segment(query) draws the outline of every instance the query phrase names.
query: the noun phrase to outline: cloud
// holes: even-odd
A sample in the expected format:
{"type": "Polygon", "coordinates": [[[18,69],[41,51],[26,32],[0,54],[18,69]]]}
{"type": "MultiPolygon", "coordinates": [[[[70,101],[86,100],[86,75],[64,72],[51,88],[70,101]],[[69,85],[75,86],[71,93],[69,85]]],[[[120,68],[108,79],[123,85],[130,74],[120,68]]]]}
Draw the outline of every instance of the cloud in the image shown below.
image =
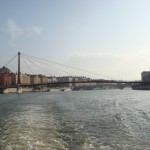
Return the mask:
{"type": "Polygon", "coordinates": [[[13,40],[14,42],[15,39],[23,34],[24,34],[24,30],[22,28],[18,27],[14,20],[10,19],[9,19],[7,23],[7,31],[10,35],[12,41],[13,40]]]}
{"type": "Polygon", "coordinates": [[[15,43],[13,42],[19,37],[23,35],[26,36],[33,36],[41,34],[43,32],[44,28],[37,26],[33,26],[29,28],[22,28],[18,26],[16,22],[12,19],[9,19],[7,23],[7,32],[10,36],[11,40],[11,43],[15,43]]]}
{"type": "Polygon", "coordinates": [[[43,29],[43,28],[36,26],[34,26],[31,28],[32,30],[35,34],[39,34],[42,33],[43,29]]]}
{"type": "Polygon", "coordinates": [[[32,27],[27,29],[26,32],[28,36],[32,36],[41,34],[43,32],[44,28],[36,26],[32,26],[32,27]]]}

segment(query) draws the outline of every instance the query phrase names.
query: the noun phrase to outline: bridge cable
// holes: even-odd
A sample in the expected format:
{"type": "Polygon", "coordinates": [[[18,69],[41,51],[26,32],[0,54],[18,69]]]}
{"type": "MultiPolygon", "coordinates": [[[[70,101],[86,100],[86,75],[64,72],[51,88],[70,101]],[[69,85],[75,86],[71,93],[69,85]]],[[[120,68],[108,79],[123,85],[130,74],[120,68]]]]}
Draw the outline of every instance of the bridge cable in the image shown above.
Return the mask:
{"type": "Polygon", "coordinates": [[[17,54],[7,63],[5,64],[7,65],[3,65],[6,67],[7,66],[16,58],[18,54],[17,54]]]}
{"type": "MultiPolygon", "coordinates": [[[[51,75],[53,74],[50,74],[50,73],[46,71],[38,65],[33,62],[34,61],[29,60],[29,58],[25,58],[25,55],[24,58],[29,61],[33,64],[35,65],[43,71],[51,75]]],[[[59,84],[64,85],[64,82],[63,81],[59,81],[59,84]]],[[[45,64],[44,62],[43,64],[45,64]]],[[[47,63],[46,65],[48,65],[47,63]]],[[[37,61],[37,60],[36,59],[36,61],[37,61]]],[[[40,61],[39,60],[39,62],[40,62],[40,61]]],[[[42,62],[41,61],[41,63],[42,63],[42,62]]],[[[62,71],[62,70],[61,69],[61,71],[62,71]]],[[[64,71],[63,70],[63,72],[64,72],[64,71]]]]}
{"type": "Polygon", "coordinates": [[[66,71],[59,69],[58,68],[48,64],[40,61],[34,58],[34,60],[35,60],[50,67],[54,68],[59,71],[62,72],[67,73],[67,74],[75,76],[75,75],[66,71]]]}
{"type": "Polygon", "coordinates": [[[31,72],[33,75],[33,72],[26,61],[28,60],[26,59],[23,57],[22,56],[24,64],[26,64],[27,67],[30,73],[31,72]]]}
{"type": "Polygon", "coordinates": [[[52,74],[48,72],[44,69],[40,67],[40,66],[36,64],[32,61],[27,58],[25,58],[37,67],[41,69],[43,71],[50,75],[52,75],[52,74]]]}
{"type": "Polygon", "coordinates": [[[48,60],[41,58],[30,55],[22,53],[25,55],[36,59],[40,59],[46,61],[59,65],[63,66],[74,69],[78,70],[89,73],[94,75],[101,76],[108,78],[114,79],[116,78],[104,75],[91,72],[83,69],[70,66],[59,63],[49,60],[48,60]]]}

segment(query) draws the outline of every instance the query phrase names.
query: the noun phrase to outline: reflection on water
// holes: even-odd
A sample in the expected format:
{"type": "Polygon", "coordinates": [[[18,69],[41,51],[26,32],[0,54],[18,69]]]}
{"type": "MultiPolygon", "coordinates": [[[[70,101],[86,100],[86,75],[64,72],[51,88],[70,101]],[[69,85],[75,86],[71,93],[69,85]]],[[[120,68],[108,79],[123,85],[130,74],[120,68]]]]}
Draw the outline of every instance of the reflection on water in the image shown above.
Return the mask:
{"type": "Polygon", "coordinates": [[[16,94],[0,95],[0,149],[5,150],[112,150],[121,149],[125,150],[132,149],[149,149],[150,145],[150,134],[149,130],[150,126],[150,95],[148,91],[117,90],[103,90],[101,91],[85,91],[50,93],[31,93],[18,95],[16,94]]]}

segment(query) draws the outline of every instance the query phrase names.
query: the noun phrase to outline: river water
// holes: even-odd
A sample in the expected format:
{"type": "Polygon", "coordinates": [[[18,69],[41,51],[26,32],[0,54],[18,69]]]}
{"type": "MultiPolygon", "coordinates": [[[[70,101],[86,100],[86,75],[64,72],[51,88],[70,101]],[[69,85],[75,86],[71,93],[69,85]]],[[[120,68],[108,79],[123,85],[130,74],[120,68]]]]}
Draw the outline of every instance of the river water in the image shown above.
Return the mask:
{"type": "Polygon", "coordinates": [[[150,149],[150,91],[119,90],[99,90],[95,91],[81,91],[38,93],[14,94],[0,94],[0,150],[131,150],[146,150],[150,149]]]}

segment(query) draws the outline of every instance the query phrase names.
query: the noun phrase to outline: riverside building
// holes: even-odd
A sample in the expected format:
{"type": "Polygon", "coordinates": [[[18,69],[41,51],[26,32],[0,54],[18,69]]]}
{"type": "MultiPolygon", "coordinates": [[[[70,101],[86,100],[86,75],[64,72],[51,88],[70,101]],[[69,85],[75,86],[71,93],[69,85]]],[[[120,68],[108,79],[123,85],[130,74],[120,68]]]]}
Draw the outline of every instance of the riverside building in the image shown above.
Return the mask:
{"type": "Polygon", "coordinates": [[[150,82],[150,71],[143,71],[141,74],[142,82],[150,82]]]}
{"type": "Polygon", "coordinates": [[[7,86],[12,84],[12,77],[11,77],[13,73],[7,68],[6,67],[2,67],[1,69],[0,67],[0,85],[7,85],[7,86]]]}
{"type": "MultiPolygon", "coordinates": [[[[26,84],[27,85],[31,83],[31,80],[30,75],[25,74],[21,74],[20,76],[20,80],[21,84],[26,84]]],[[[15,85],[18,83],[18,75],[17,74],[13,74],[12,77],[12,84],[15,85]]]]}

